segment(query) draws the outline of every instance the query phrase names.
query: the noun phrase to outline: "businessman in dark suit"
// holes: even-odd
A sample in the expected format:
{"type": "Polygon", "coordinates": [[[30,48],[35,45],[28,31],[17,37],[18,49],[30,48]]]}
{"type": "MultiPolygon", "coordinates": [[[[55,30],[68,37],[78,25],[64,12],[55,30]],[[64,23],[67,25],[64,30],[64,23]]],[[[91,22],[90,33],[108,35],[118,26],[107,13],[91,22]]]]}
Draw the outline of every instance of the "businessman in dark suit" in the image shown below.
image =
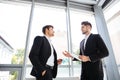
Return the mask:
{"type": "Polygon", "coordinates": [[[57,68],[58,64],[61,64],[62,60],[63,59],[58,59],[57,61],[57,55],[55,50],[52,44],[51,45],[51,41],[50,38],[54,36],[54,32],[53,27],[52,25],[47,25],[43,27],[42,31],[44,35],[45,36],[36,36],[33,43],[29,56],[29,58],[33,66],[31,73],[31,75],[36,77],[36,80],[52,80],[52,78],[55,78],[57,74],[57,68]]]}
{"type": "MultiPolygon", "coordinates": [[[[103,72],[103,68],[101,59],[109,55],[108,50],[104,42],[100,36],[99,34],[92,34],[91,31],[92,27],[91,23],[87,21],[83,21],[81,24],[81,30],[82,32],[85,36],[85,38],[81,41],[80,46],[80,53],[79,58],[81,59],[82,63],[81,75],[81,79],[79,80],[103,80],[104,75],[103,72]]],[[[73,56],[71,56],[69,52],[66,51],[62,53],[64,54],[64,55],[68,57],[72,57],[73,58],[73,56]]]]}

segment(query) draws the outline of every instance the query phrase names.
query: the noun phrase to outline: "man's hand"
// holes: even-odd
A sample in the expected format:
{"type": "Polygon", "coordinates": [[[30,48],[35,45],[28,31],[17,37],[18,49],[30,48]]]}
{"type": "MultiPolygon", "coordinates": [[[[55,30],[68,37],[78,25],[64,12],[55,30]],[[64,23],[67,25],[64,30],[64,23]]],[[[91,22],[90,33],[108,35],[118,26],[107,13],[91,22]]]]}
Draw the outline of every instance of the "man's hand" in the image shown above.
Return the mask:
{"type": "Polygon", "coordinates": [[[72,57],[69,52],[65,51],[62,53],[67,57],[71,57],[72,59],[72,57]]]}
{"type": "Polygon", "coordinates": [[[84,62],[91,61],[89,57],[90,56],[80,55],[79,58],[84,62]]]}
{"type": "Polygon", "coordinates": [[[42,76],[44,76],[46,72],[46,71],[45,69],[42,73],[42,76]]]}
{"type": "Polygon", "coordinates": [[[57,62],[58,65],[62,63],[62,59],[58,59],[57,62]]]}

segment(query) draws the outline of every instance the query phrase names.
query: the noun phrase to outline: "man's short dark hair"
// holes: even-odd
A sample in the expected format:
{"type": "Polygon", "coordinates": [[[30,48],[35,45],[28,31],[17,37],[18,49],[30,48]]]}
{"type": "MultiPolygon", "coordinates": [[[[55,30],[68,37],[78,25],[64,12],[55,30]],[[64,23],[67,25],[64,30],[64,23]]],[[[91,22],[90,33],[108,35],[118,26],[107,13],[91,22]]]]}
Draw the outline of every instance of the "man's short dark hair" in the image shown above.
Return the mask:
{"type": "Polygon", "coordinates": [[[45,30],[50,28],[54,28],[53,27],[52,25],[45,25],[42,29],[43,34],[45,34],[45,30]]]}
{"type": "Polygon", "coordinates": [[[89,25],[92,29],[92,27],[91,23],[87,21],[83,21],[82,23],[81,21],[81,25],[86,25],[84,26],[89,25]]]}

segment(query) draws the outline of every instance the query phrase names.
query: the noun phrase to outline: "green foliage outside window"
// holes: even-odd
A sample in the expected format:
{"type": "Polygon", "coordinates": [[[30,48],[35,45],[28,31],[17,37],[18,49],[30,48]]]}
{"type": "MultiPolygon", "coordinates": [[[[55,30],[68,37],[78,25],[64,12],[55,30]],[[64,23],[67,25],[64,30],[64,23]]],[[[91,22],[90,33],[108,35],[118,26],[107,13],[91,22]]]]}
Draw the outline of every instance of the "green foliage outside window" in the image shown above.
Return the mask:
{"type": "MultiPolygon", "coordinates": [[[[22,49],[17,49],[16,53],[14,54],[13,54],[11,63],[14,64],[23,64],[24,52],[26,50],[22,49]]],[[[10,75],[10,80],[17,80],[18,73],[15,71],[10,72],[11,76],[10,75]]]]}

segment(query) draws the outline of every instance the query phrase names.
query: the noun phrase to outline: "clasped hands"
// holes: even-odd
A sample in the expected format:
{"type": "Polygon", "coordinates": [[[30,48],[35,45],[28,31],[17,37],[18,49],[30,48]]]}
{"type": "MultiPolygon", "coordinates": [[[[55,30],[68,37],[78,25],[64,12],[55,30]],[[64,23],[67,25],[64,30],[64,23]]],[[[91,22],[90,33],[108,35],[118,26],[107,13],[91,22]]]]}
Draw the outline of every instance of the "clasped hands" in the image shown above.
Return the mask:
{"type": "MultiPolygon", "coordinates": [[[[89,56],[81,55],[79,55],[78,58],[81,59],[82,62],[86,62],[91,60],[90,59],[89,56]]],[[[62,53],[67,57],[69,57],[73,58],[70,54],[69,52],[65,51],[62,53]]]]}

